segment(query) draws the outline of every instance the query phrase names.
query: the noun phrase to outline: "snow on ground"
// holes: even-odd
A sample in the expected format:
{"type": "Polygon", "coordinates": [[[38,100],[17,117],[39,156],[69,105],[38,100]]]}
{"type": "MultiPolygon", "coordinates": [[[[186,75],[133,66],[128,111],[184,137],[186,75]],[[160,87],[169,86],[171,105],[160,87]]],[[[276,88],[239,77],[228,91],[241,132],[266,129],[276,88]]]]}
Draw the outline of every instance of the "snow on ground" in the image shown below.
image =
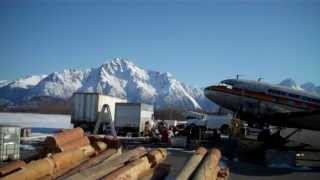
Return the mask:
{"type": "Polygon", "coordinates": [[[31,127],[33,133],[51,133],[61,128],[72,128],[72,124],[70,123],[70,119],[71,119],[70,115],[58,115],[46,114],[26,113],[0,113],[0,125],[15,125],[23,127],[31,127]]]}

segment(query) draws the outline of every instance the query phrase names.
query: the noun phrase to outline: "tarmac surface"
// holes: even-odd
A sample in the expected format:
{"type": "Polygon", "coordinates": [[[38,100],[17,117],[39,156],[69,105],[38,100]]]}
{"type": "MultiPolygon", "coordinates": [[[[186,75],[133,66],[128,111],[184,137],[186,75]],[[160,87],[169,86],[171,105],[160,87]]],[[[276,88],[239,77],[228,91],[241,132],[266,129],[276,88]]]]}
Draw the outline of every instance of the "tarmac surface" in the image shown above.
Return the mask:
{"type": "MultiPolygon", "coordinates": [[[[307,168],[271,168],[263,165],[259,165],[251,163],[245,162],[240,161],[236,162],[226,160],[221,162],[229,168],[231,173],[229,179],[232,180],[253,180],[257,179],[268,180],[292,180],[296,179],[302,180],[300,179],[311,180],[320,180],[320,168],[309,169],[307,168]]],[[[176,148],[167,148],[168,152],[168,156],[164,163],[170,164],[171,166],[169,177],[169,179],[173,179],[180,171],[192,154],[192,151],[186,151],[182,149],[176,148]]]]}
{"type": "MultiPolygon", "coordinates": [[[[290,137],[290,145],[304,144],[308,144],[306,148],[295,150],[295,152],[298,152],[304,155],[304,156],[298,159],[296,166],[275,166],[271,167],[267,165],[262,162],[257,161],[253,162],[251,161],[241,160],[241,156],[239,161],[228,160],[225,156],[221,162],[222,166],[227,166],[230,170],[230,180],[253,180],[257,179],[268,180],[299,180],[303,179],[308,180],[320,180],[320,132],[316,131],[302,130],[290,137]]],[[[177,174],[187,161],[194,152],[183,149],[175,148],[167,148],[168,152],[168,156],[165,163],[171,164],[171,169],[169,177],[173,177],[177,174]]],[[[282,136],[288,135],[294,129],[286,129],[281,132],[282,136]]]]}

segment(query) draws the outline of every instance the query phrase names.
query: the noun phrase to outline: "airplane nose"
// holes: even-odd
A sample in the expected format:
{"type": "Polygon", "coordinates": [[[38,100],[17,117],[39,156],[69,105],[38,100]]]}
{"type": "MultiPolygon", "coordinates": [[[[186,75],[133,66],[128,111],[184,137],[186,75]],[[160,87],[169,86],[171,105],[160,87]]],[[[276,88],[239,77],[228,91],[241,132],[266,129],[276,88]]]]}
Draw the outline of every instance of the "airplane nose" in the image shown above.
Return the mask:
{"type": "Polygon", "coordinates": [[[216,86],[208,86],[210,87],[206,87],[204,90],[204,93],[205,97],[206,97],[211,101],[217,104],[220,104],[221,100],[223,101],[223,99],[221,99],[221,95],[220,97],[219,93],[216,88],[218,87],[216,86]]]}
{"type": "Polygon", "coordinates": [[[213,86],[208,86],[210,87],[206,87],[204,90],[204,94],[207,98],[212,99],[215,93],[214,94],[213,86]]]}

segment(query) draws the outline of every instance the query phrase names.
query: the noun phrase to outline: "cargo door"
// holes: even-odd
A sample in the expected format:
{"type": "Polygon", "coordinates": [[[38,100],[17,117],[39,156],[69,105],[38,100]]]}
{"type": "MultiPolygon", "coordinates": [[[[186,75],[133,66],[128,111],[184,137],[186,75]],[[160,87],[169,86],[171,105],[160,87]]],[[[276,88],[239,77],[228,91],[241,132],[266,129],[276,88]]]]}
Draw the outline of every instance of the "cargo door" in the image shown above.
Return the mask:
{"type": "Polygon", "coordinates": [[[127,104],[129,105],[121,104],[117,104],[116,109],[116,115],[115,126],[118,128],[128,127],[133,128],[139,128],[140,126],[140,117],[139,106],[133,105],[127,104]]]}
{"type": "Polygon", "coordinates": [[[73,95],[72,104],[73,104],[73,108],[71,122],[74,123],[88,122],[92,122],[96,121],[97,117],[97,113],[96,111],[97,107],[98,95],[94,93],[77,93],[73,95]]]}

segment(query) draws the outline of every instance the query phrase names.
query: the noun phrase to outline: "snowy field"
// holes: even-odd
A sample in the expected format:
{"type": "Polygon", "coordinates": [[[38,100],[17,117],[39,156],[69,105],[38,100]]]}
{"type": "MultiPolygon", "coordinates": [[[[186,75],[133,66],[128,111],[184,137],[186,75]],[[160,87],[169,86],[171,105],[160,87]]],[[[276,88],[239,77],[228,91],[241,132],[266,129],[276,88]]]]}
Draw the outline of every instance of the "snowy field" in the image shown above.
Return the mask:
{"type": "Polygon", "coordinates": [[[61,128],[72,128],[72,124],[70,122],[70,115],[58,115],[46,114],[24,113],[0,113],[0,125],[15,125],[23,127],[28,127],[32,128],[32,132],[39,133],[51,133],[61,128]]]}

